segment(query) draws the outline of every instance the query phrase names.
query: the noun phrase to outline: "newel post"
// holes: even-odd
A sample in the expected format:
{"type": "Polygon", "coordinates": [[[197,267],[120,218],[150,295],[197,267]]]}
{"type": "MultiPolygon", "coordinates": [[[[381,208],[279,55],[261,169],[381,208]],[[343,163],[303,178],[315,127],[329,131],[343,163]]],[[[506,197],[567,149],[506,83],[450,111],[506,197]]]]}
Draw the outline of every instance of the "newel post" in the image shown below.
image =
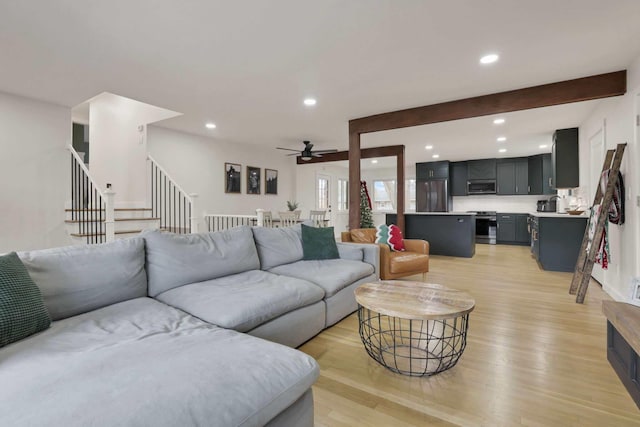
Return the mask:
{"type": "Polygon", "coordinates": [[[114,204],[115,192],[111,189],[111,184],[107,183],[106,185],[107,189],[104,193],[105,199],[105,227],[106,241],[111,242],[115,240],[115,213],[114,204]]]}
{"type": "Polygon", "coordinates": [[[257,217],[257,224],[255,224],[259,227],[263,227],[264,225],[264,209],[256,209],[257,217]]]}
{"type": "Polygon", "coordinates": [[[198,193],[189,194],[190,200],[191,198],[190,225],[191,233],[198,233],[199,225],[199,218],[197,214],[198,210],[198,193]]]}

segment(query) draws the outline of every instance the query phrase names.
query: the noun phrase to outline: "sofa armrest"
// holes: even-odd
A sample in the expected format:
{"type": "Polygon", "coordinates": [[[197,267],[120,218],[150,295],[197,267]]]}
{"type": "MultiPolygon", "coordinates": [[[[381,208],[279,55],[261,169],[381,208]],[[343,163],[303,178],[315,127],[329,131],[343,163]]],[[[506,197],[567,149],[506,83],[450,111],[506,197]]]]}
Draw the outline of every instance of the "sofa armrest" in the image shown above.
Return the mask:
{"type": "Polygon", "coordinates": [[[345,247],[349,247],[358,248],[362,249],[363,255],[363,262],[371,264],[374,268],[374,274],[378,277],[380,276],[379,255],[379,246],[376,244],[367,244],[353,243],[337,242],[339,251],[341,246],[345,247]]]}
{"type": "Polygon", "coordinates": [[[404,239],[404,244],[406,251],[419,253],[424,254],[429,254],[429,242],[424,240],[412,239],[404,239]]]}
{"type": "Polygon", "coordinates": [[[350,232],[348,231],[344,231],[342,232],[341,233],[341,242],[350,242],[352,241],[350,232]]]}

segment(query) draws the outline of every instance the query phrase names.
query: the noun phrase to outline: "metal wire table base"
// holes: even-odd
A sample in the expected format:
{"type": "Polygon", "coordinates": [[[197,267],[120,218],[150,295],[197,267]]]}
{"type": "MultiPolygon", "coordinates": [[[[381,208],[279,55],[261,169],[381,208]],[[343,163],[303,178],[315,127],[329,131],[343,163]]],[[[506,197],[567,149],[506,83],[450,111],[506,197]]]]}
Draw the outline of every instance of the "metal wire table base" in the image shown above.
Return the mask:
{"type": "Polygon", "coordinates": [[[373,359],[393,372],[411,376],[430,376],[449,369],[456,365],[466,346],[466,337],[469,321],[469,314],[447,319],[437,320],[411,320],[381,314],[359,305],[358,313],[359,323],[359,332],[366,351],[373,359]]]}

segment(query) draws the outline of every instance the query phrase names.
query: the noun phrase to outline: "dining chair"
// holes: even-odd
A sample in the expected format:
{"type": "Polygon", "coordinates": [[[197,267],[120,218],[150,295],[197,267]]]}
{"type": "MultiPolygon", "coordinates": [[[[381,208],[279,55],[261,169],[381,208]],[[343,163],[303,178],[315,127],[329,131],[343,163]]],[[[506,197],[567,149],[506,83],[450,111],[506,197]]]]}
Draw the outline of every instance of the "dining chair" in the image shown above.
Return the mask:
{"type": "Polygon", "coordinates": [[[297,222],[297,220],[295,212],[279,212],[280,226],[281,227],[289,227],[295,225],[297,222]]]}
{"type": "Polygon", "coordinates": [[[310,219],[313,223],[315,227],[325,227],[325,220],[326,210],[311,210],[310,213],[310,219]]]}
{"type": "Polygon", "coordinates": [[[272,212],[270,211],[264,211],[263,214],[263,227],[272,228],[273,226],[273,219],[272,212]]]}

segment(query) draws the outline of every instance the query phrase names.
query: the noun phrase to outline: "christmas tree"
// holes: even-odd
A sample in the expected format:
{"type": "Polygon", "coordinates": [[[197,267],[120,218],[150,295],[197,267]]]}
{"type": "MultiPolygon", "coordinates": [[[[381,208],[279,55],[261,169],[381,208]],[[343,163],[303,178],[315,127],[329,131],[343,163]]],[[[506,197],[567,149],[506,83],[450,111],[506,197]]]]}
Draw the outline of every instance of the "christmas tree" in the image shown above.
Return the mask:
{"type": "Polygon", "coordinates": [[[367,188],[365,181],[361,181],[360,198],[360,228],[374,228],[372,217],[371,208],[371,203],[367,188]]]}

